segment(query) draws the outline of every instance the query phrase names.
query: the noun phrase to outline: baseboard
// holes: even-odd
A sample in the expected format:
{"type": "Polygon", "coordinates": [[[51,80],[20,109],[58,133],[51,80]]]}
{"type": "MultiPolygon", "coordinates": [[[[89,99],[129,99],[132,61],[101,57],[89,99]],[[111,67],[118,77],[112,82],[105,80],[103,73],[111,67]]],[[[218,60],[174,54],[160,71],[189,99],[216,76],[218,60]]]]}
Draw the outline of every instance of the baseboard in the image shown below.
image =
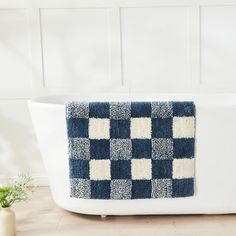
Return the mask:
{"type": "MultiPolygon", "coordinates": [[[[49,186],[49,181],[47,177],[45,176],[34,176],[32,175],[34,185],[37,186],[49,186]]],[[[7,183],[12,181],[18,177],[7,177],[9,178],[0,177],[0,184],[3,183],[7,183]]]]}

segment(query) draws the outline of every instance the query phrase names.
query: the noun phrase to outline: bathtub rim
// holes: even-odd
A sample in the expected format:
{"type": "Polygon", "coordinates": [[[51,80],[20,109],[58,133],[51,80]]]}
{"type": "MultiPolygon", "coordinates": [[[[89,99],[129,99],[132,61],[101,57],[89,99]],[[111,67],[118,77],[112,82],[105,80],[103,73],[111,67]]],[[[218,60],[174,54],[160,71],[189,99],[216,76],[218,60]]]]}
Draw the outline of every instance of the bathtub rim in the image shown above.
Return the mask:
{"type": "Polygon", "coordinates": [[[99,93],[89,94],[81,93],[79,94],[64,94],[45,96],[41,96],[32,98],[28,100],[28,103],[31,104],[46,106],[56,106],[58,107],[65,106],[66,103],[72,101],[83,101],[87,102],[96,101],[156,101],[193,101],[197,104],[225,104],[236,105],[236,93],[213,93],[209,94],[195,93],[149,93],[151,94],[143,93],[99,93]]]}

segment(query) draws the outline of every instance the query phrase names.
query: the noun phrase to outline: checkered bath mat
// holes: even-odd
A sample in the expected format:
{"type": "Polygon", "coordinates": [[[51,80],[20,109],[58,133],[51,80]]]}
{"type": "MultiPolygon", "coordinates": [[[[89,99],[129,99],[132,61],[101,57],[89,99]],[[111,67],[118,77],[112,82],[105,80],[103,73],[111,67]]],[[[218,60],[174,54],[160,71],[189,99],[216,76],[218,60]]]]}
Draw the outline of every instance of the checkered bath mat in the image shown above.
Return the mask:
{"type": "Polygon", "coordinates": [[[77,102],[71,102],[66,105],[67,130],[69,145],[69,161],[70,175],[71,197],[87,199],[119,199],[170,198],[193,196],[194,191],[194,151],[195,107],[193,102],[77,102]]]}

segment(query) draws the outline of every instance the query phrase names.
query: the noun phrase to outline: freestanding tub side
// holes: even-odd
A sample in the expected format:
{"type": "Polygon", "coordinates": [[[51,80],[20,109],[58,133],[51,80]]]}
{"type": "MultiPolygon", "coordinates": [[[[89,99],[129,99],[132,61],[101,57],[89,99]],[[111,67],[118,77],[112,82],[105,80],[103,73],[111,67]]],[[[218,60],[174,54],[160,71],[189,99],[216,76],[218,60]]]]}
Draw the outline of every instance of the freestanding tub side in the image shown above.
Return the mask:
{"type": "Polygon", "coordinates": [[[54,201],[61,207],[70,211],[87,214],[106,215],[124,215],[147,214],[206,214],[229,213],[236,213],[236,170],[235,172],[236,161],[236,96],[228,94],[216,95],[218,94],[208,95],[187,94],[169,95],[134,95],[126,94],[110,95],[95,95],[92,97],[81,95],[76,97],[66,96],[58,96],[37,98],[29,101],[29,107],[33,123],[38,140],[44,164],[47,172],[54,201]],[[195,168],[195,193],[193,197],[169,199],[115,200],[99,200],[70,198],[69,185],[69,174],[67,141],[65,111],[65,102],[70,100],[95,101],[105,100],[109,101],[116,100],[147,100],[151,101],[178,100],[191,100],[195,102],[196,106],[196,137],[195,168]]]}

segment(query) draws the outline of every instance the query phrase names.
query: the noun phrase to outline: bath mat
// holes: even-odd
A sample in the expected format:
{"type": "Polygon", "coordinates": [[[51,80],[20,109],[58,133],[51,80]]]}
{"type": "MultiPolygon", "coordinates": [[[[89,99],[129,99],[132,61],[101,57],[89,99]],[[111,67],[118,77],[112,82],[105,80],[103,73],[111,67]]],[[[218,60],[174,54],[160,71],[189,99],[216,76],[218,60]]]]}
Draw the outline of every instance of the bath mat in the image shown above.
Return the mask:
{"type": "Polygon", "coordinates": [[[193,102],[70,102],[66,104],[66,114],[69,154],[69,169],[71,193],[71,197],[86,199],[111,199],[115,200],[132,199],[167,198],[187,197],[194,195],[194,161],[195,107],[193,102]]]}

